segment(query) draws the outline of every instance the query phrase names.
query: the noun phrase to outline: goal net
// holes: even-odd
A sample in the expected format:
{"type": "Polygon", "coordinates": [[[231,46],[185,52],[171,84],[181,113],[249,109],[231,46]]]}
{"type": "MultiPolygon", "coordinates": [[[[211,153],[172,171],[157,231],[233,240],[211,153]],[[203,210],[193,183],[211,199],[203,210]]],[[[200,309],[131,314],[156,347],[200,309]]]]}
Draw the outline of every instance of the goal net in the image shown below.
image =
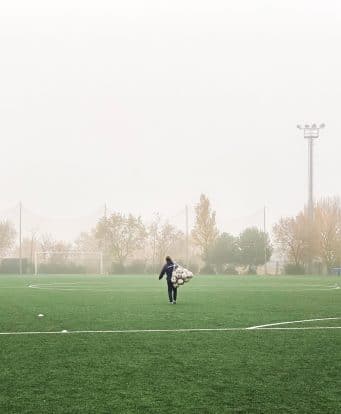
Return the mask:
{"type": "Polygon", "coordinates": [[[35,275],[42,274],[96,274],[103,275],[103,256],[102,252],[92,252],[68,250],[66,251],[53,251],[35,252],[34,259],[34,271],[35,275]]]}

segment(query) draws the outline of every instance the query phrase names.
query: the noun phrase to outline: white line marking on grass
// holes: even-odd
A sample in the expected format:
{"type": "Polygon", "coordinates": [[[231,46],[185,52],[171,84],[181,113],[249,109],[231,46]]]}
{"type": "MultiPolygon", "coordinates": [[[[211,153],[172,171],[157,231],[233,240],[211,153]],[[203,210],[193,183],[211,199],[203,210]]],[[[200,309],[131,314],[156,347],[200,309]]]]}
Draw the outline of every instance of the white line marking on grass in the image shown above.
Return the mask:
{"type": "Polygon", "coordinates": [[[88,285],[78,286],[77,283],[64,283],[58,282],[60,283],[40,284],[32,284],[28,285],[28,288],[42,290],[63,291],[99,291],[103,292],[110,291],[114,291],[114,289],[99,289],[95,287],[88,285]]]}
{"type": "Polygon", "coordinates": [[[5,289],[27,289],[27,288],[26,284],[25,286],[0,286],[0,290],[5,289]]]}
{"type": "MultiPolygon", "coordinates": [[[[112,285],[108,286],[99,286],[95,284],[90,284],[79,282],[53,282],[49,283],[39,283],[29,284],[27,288],[42,290],[65,291],[76,291],[111,292],[115,291],[116,292],[121,290],[124,291],[129,291],[129,290],[117,288],[112,288],[112,285]]],[[[335,284],[335,285],[302,285],[294,286],[290,288],[279,289],[275,288],[261,289],[258,288],[254,289],[248,289],[242,288],[241,291],[244,292],[264,292],[262,293],[287,292],[292,293],[306,291],[328,291],[341,289],[339,285],[335,284]],[[301,287],[306,286],[306,288],[301,287]]],[[[193,290],[200,291],[192,288],[192,292],[193,290]]],[[[233,290],[236,287],[232,287],[233,290]]]]}
{"type": "MultiPolygon", "coordinates": [[[[25,287],[27,288],[36,289],[36,290],[55,291],[71,292],[75,291],[88,292],[104,292],[102,293],[111,292],[131,292],[131,287],[130,289],[120,288],[111,288],[107,286],[101,286],[103,287],[97,286],[83,285],[79,286],[75,284],[71,285],[59,285],[37,284],[31,284],[25,287]]],[[[158,288],[153,287],[143,288],[144,289],[150,291],[154,290],[158,290],[158,288]]]]}
{"type": "Polygon", "coordinates": [[[193,328],[183,329],[155,329],[133,330],[89,330],[66,331],[40,331],[6,332],[0,332],[0,335],[27,335],[50,334],[64,334],[62,335],[71,334],[80,334],[103,333],[116,333],[120,334],[139,333],[161,333],[184,332],[192,332],[229,331],[243,331],[247,328],[193,328]]]}
{"type": "Polygon", "coordinates": [[[336,285],[310,285],[312,286],[306,285],[308,287],[304,288],[302,286],[296,287],[298,286],[294,286],[290,288],[280,289],[270,287],[267,289],[247,289],[247,290],[243,288],[241,291],[243,292],[247,291],[248,292],[265,292],[270,293],[284,292],[293,293],[297,292],[314,291],[327,291],[336,290],[340,289],[340,286],[336,285]]]}
{"type": "Polygon", "coordinates": [[[37,286],[33,285],[28,287],[33,289],[40,290],[48,291],[61,292],[72,292],[76,291],[81,292],[104,292],[102,293],[111,292],[128,292],[132,290],[130,289],[104,289],[89,287],[84,286],[82,287],[64,287],[60,286],[50,287],[37,286]]]}
{"type": "Polygon", "coordinates": [[[341,329],[341,326],[321,326],[299,327],[285,327],[283,326],[277,327],[281,325],[316,321],[331,320],[339,320],[341,317],[334,317],[332,318],[320,318],[276,323],[263,325],[259,325],[246,328],[237,327],[235,328],[190,328],[168,329],[145,329],[123,330],[78,330],[72,331],[68,330],[56,331],[38,331],[0,332],[0,336],[21,335],[54,335],[61,334],[65,335],[69,334],[73,335],[78,334],[127,334],[150,333],[164,333],[209,332],[220,332],[243,331],[280,331],[280,330],[284,331],[289,330],[293,331],[300,330],[322,330],[341,329]]]}
{"type": "MultiPolygon", "coordinates": [[[[333,320],[337,320],[341,319],[341,317],[332,317],[328,318],[320,318],[312,319],[298,320],[292,321],[280,322],[268,324],[254,326],[246,328],[247,330],[251,330],[265,328],[271,328],[275,326],[293,324],[297,323],[312,322],[316,321],[333,320]]],[[[285,328],[288,329],[304,329],[300,327],[298,328],[289,327],[291,328],[285,328]]]]}
{"type": "Polygon", "coordinates": [[[49,283],[31,284],[27,286],[30,288],[55,288],[64,287],[66,288],[70,286],[71,287],[76,287],[74,286],[78,284],[69,282],[71,283],[63,282],[65,283],[59,282],[55,282],[57,283],[49,283]]]}
{"type": "MultiPolygon", "coordinates": [[[[320,326],[313,326],[311,327],[278,327],[260,328],[254,329],[252,330],[259,331],[257,330],[264,331],[269,330],[273,331],[280,330],[292,330],[290,331],[297,330],[312,330],[337,329],[341,329],[341,326],[324,326],[326,327],[320,326]]],[[[250,328],[247,328],[247,330],[250,330],[250,328]]]]}
{"type": "Polygon", "coordinates": [[[340,286],[336,284],[337,285],[327,286],[323,288],[315,289],[317,288],[301,289],[306,291],[308,290],[310,291],[314,290],[321,291],[332,290],[336,290],[340,289],[340,286]]]}

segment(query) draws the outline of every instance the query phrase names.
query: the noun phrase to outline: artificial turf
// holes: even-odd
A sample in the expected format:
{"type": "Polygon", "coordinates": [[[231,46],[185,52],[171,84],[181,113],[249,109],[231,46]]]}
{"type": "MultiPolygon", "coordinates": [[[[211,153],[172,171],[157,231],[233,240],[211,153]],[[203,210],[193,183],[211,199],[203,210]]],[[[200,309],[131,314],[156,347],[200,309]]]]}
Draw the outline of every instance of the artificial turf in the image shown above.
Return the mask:
{"type": "MultiPolygon", "coordinates": [[[[69,332],[64,334],[0,335],[0,413],[131,413],[152,414],[171,413],[191,414],[240,413],[341,413],[341,329],[250,330],[220,331],[129,332],[115,333],[71,333],[75,331],[131,330],[209,328],[246,328],[251,326],[307,319],[341,317],[340,303],[341,289],[334,289],[341,281],[338,277],[238,276],[199,276],[180,289],[177,305],[168,305],[165,281],[158,281],[156,276],[32,276],[0,276],[0,332],[69,332]],[[43,318],[36,317],[40,313],[45,314],[43,318]]],[[[341,326],[341,319],[282,325],[287,328],[336,327],[341,326]]]]}

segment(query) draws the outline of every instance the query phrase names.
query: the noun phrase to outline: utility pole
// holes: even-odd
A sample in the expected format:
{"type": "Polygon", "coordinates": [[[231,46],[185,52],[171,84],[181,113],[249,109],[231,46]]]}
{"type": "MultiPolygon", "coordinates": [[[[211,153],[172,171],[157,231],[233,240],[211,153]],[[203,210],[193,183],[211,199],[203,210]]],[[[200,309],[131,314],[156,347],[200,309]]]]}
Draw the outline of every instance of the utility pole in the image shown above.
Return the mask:
{"type": "Polygon", "coordinates": [[[22,275],[22,204],[20,200],[19,207],[19,274],[22,275]]]}
{"type": "Polygon", "coordinates": [[[309,224],[309,257],[308,270],[310,274],[312,271],[312,254],[313,234],[314,212],[314,205],[313,182],[313,175],[314,171],[313,160],[313,149],[314,139],[320,138],[319,137],[320,130],[326,126],[323,123],[318,126],[315,124],[305,124],[304,126],[300,125],[297,125],[297,128],[303,131],[304,138],[308,140],[308,191],[307,212],[309,224]]]}
{"type": "Polygon", "coordinates": [[[101,270],[102,274],[104,270],[104,274],[106,275],[108,274],[107,263],[107,206],[105,202],[104,207],[104,212],[105,228],[104,233],[103,248],[103,252],[101,258],[101,265],[102,269],[101,270]],[[103,261],[104,263],[104,269],[103,268],[103,261]]]}
{"type": "Polygon", "coordinates": [[[266,206],[264,206],[263,223],[264,241],[264,272],[266,276],[267,274],[267,243],[266,226],[266,206]]]}
{"type": "Polygon", "coordinates": [[[186,238],[186,265],[188,268],[189,262],[189,220],[188,207],[186,204],[185,211],[185,220],[186,238]]]}

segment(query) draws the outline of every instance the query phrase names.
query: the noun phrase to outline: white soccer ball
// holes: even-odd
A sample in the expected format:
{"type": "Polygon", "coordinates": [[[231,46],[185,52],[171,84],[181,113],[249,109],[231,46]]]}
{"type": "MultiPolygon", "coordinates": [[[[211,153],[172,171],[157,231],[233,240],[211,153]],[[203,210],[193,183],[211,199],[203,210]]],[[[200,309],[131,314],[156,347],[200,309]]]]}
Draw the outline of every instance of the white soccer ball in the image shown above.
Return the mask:
{"type": "Polygon", "coordinates": [[[67,333],[69,331],[65,330],[62,330],[62,333],[67,333]]]}
{"type": "Polygon", "coordinates": [[[44,314],[38,314],[37,316],[40,318],[44,317],[44,314]]]}
{"type": "Polygon", "coordinates": [[[172,281],[173,285],[175,288],[180,286],[184,284],[185,283],[189,282],[192,277],[193,277],[193,273],[187,269],[182,267],[183,266],[179,266],[175,269],[174,269],[171,281],[172,281]]]}
{"type": "Polygon", "coordinates": [[[178,267],[175,271],[175,276],[178,278],[182,276],[184,272],[184,269],[180,267],[178,267]]]}

